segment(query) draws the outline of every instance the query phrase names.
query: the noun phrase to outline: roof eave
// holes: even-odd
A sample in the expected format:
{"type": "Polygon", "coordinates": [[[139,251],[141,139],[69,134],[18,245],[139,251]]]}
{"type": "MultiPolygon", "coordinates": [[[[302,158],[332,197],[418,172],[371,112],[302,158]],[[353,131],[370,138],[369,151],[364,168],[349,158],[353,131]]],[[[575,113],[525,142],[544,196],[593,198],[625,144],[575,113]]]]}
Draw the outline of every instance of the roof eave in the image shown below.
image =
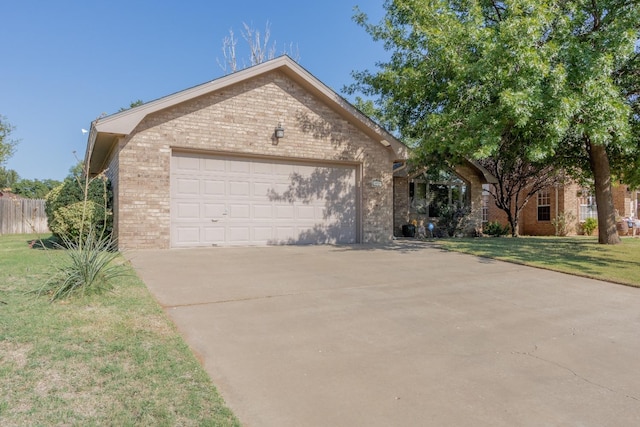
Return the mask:
{"type": "Polygon", "coordinates": [[[150,114],[225,88],[260,75],[277,70],[282,72],[305,89],[319,97],[332,108],[370,137],[392,151],[396,159],[406,159],[408,155],[408,147],[361,112],[297,63],[287,56],[283,55],[277,58],[214,80],[149,102],[142,105],[95,120],[92,124],[89,136],[85,159],[90,166],[90,170],[94,173],[100,172],[94,168],[102,167],[106,159],[98,159],[97,157],[108,154],[118,137],[129,135],[144,118],[150,114]]]}

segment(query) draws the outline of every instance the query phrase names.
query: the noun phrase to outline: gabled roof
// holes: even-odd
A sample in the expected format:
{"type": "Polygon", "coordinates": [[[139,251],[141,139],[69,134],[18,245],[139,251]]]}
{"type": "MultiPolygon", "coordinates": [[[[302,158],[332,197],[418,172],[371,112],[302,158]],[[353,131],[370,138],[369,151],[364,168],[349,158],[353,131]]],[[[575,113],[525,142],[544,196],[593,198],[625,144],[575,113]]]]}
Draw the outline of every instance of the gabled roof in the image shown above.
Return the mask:
{"type": "Polygon", "coordinates": [[[98,119],[92,122],[87,144],[87,149],[85,157],[91,173],[97,173],[104,169],[107,158],[118,138],[130,134],[142,120],[150,114],[225,88],[241,82],[276,70],[281,72],[301,86],[310,93],[316,96],[354,125],[374,140],[378,140],[383,146],[388,147],[394,151],[399,159],[406,158],[408,148],[388,132],[362,113],[346,100],[316,78],[310,73],[289,57],[285,55],[217,79],[161,98],[144,104],[140,106],[98,119]]]}

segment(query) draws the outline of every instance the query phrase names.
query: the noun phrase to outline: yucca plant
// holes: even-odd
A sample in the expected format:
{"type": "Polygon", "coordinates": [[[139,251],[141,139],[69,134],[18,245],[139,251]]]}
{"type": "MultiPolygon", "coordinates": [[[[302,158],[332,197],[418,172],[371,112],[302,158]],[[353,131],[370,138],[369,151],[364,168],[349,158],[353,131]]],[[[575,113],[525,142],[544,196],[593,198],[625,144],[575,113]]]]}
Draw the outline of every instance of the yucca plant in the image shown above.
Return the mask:
{"type": "Polygon", "coordinates": [[[113,289],[113,280],[131,273],[122,262],[118,262],[119,254],[116,250],[115,242],[109,237],[100,237],[91,232],[83,238],[72,240],[62,236],[62,244],[58,245],[65,251],[66,257],[62,264],[54,266],[57,271],[45,284],[38,293],[49,295],[51,302],[73,296],[80,296],[103,293],[113,289]]]}
{"type": "MultiPolygon", "coordinates": [[[[82,200],[71,205],[74,209],[73,217],[78,229],[65,230],[57,235],[59,242],[57,248],[65,251],[66,256],[63,262],[53,266],[56,271],[37,293],[41,295],[47,294],[52,302],[73,296],[81,296],[106,292],[113,289],[113,279],[130,274],[130,270],[119,260],[116,242],[112,237],[107,225],[110,212],[108,208],[109,196],[109,191],[104,171],[91,179],[90,175],[84,164],[82,176],[75,177],[82,191],[82,200]],[[98,197],[90,191],[97,179],[102,182],[101,190],[102,196],[98,197]],[[93,199],[102,200],[102,205],[95,203],[93,199]],[[100,218],[96,212],[101,212],[104,217],[100,218]]],[[[63,212],[65,207],[58,209],[63,212]]]]}

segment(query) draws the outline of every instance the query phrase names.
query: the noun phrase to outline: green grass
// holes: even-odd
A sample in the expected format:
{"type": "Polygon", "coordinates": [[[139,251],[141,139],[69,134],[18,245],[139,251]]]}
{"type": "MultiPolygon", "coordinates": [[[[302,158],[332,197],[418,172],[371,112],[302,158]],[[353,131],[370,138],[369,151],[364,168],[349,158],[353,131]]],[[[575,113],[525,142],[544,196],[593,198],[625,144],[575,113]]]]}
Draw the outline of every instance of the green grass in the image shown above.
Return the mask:
{"type": "Polygon", "coordinates": [[[491,237],[471,239],[449,239],[437,241],[442,247],[450,250],[552,270],[631,286],[640,287],[640,239],[634,238],[623,238],[621,245],[599,245],[595,237],[580,237],[523,237],[513,238],[507,237],[497,238],[491,237]]]}
{"type": "Polygon", "coordinates": [[[64,250],[44,250],[29,246],[35,235],[2,235],[0,242],[0,422],[3,426],[40,425],[76,425],[219,426],[240,425],[231,411],[225,407],[210,379],[172,324],[135,274],[120,279],[111,293],[49,303],[47,297],[36,297],[31,291],[38,289],[54,270],[52,266],[63,261],[64,250]]]}

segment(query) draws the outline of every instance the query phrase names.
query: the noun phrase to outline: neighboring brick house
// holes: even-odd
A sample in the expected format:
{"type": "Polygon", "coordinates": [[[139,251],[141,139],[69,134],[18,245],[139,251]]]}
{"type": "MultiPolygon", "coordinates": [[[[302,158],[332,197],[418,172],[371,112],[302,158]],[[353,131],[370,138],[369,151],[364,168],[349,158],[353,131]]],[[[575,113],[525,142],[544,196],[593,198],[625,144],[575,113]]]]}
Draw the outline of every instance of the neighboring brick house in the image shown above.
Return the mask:
{"type": "MultiPolygon", "coordinates": [[[[597,218],[595,198],[588,190],[574,182],[568,184],[551,187],[539,192],[531,198],[526,206],[521,212],[518,225],[520,235],[544,236],[557,234],[552,220],[564,213],[566,217],[572,219],[568,227],[568,235],[583,234],[580,224],[590,217],[597,218]]],[[[633,191],[625,184],[617,184],[612,187],[614,205],[618,218],[637,218],[640,206],[640,191],[633,191]]],[[[484,221],[497,221],[503,224],[507,224],[506,214],[496,207],[492,197],[485,193],[483,203],[485,207],[484,221]]]]}

